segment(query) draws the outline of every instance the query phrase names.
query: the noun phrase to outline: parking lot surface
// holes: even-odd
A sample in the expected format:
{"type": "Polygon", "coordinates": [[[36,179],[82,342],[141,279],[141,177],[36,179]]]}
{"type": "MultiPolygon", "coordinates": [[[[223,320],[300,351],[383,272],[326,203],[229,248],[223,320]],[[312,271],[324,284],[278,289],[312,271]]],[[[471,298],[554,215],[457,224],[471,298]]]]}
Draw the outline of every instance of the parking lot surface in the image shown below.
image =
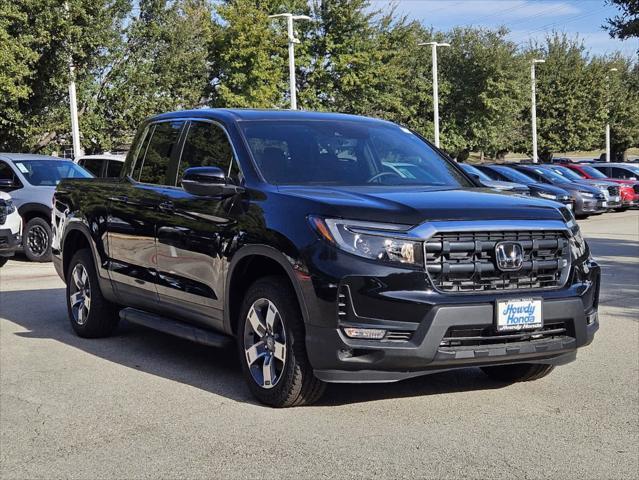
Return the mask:
{"type": "Polygon", "coordinates": [[[0,272],[0,478],[432,478],[636,478],[639,470],[639,217],[638,211],[600,215],[579,223],[603,269],[600,316],[601,328],[592,345],[580,351],[577,361],[558,369],[540,381],[506,386],[489,380],[477,369],[467,369],[384,385],[331,385],[319,405],[280,410],[257,405],[243,382],[235,351],[207,348],[132,325],[122,324],[113,338],[88,341],[74,336],[67,319],[64,289],[51,264],[35,264],[13,259],[0,272]]]}

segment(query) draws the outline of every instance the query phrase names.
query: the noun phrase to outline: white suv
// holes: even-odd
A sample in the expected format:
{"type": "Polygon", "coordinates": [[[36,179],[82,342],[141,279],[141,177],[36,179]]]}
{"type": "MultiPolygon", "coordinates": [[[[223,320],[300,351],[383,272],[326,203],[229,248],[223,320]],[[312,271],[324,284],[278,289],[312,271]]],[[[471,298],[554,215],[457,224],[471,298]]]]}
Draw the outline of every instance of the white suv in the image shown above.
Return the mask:
{"type": "Polygon", "coordinates": [[[20,246],[21,240],[21,235],[22,221],[20,216],[12,201],[11,197],[6,193],[0,191],[0,267],[2,267],[20,246]]]}

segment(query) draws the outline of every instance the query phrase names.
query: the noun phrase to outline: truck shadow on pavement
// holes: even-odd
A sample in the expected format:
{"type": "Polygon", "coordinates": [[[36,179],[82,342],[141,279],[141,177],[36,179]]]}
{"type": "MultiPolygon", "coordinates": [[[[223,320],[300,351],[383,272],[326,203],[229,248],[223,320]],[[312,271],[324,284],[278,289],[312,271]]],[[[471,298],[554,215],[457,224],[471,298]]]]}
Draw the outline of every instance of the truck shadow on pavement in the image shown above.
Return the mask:
{"type": "MultiPolygon", "coordinates": [[[[0,292],[1,317],[28,330],[14,333],[21,338],[54,340],[105,360],[150,374],[191,386],[240,402],[256,404],[242,377],[237,350],[231,348],[219,349],[203,346],[122,321],[113,337],[102,339],[85,339],[77,337],[71,327],[67,318],[64,288],[55,289],[0,292]]],[[[334,384],[329,386],[325,395],[317,406],[339,405],[393,398],[411,397],[502,388],[505,384],[493,381],[484,376],[479,369],[464,369],[456,371],[435,374],[390,384],[372,384],[362,385],[334,384]]],[[[48,348],[43,341],[41,348],[48,348]]]]}

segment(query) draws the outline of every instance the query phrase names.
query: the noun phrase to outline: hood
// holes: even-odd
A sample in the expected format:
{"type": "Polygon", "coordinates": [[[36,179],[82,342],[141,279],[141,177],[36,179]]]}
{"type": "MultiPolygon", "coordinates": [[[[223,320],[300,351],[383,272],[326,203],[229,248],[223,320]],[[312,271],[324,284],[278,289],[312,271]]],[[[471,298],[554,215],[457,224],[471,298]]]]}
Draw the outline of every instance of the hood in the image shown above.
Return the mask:
{"type": "Polygon", "coordinates": [[[554,202],[481,188],[451,189],[420,187],[415,188],[374,186],[360,187],[327,187],[279,186],[278,191],[282,195],[314,203],[308,207],[316,214],[354,219],[415,225],[427,221],[520,220],[563,220],[562,215],[554,202]]]}
{"type": "Polygon", "coordinates": [[[570,196],[568,192],[563,189],[558,187],[545,184],[535,183],[528,186],[532,191],[536,191],[541,192],[553,194],[559,196],[570,196]]]}
{"type": "Polygon", "coordinates": [[[510,182],[495,180],[485,181],[480,182],[487,187],[496,189],[501,190],[513,192],[520,193],[529,191],[528,187],[522,184],[510,182]]]}

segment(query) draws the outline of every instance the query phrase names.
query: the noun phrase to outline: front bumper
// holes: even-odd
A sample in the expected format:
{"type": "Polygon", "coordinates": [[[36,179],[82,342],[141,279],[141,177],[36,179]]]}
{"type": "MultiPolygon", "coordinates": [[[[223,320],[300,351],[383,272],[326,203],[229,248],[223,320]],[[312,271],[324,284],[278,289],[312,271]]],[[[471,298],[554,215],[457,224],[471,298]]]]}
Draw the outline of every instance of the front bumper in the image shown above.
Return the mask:
{"type": "Polygon", "coordinates": [[[340,296],[338,310],[339,319],[336,326],[317,323],[306,324],[306,344],[308,356],[316,376],[323,381],[357,383],[390,382],[456,368],[518,363],[537,363],[559,365],[575,360],[577,348],[590,344],[599,326],[597,314],[600,270],[594,262],[589,262],[587,268],[580,272],[574,272],[567,286],[559,290],[528,293],[514,291],[495,294],[453,295],[393,289],[392,280],[374,280],[363,277],[346,278],[341,284],[339,291],[347,291],[344,297],[340,296]],[[561,325],[565,330],[560,334],[546,335],[537,331],[516,340],[502,338],[493,330],[495,300],[509,298],[525,298],[531,296],[543,298],[543,317],[545,326],[561,325]],[[388,332],[384,340],[365,340],[348,338],[343,331],[344,327],[384,329],[388,332]],[[476,329],[488,332],[486,340],[454,343],[445,341],[457,328],[476,329]]]}
{"type": "Polygon", "coordinates": [[[576,201],[575,206],[575,213],[576,215],[604,213],[609,208],[606,201],[601,199],[589,199],[581,198],[576,201]]]}
{"type": "Polygon", "coordinates": [[[13,256],[16,250],[18,250],[21,244],[21,237],[20,233],[14,233],[9,229],[0,229],[0,256],[13,256]]]}

